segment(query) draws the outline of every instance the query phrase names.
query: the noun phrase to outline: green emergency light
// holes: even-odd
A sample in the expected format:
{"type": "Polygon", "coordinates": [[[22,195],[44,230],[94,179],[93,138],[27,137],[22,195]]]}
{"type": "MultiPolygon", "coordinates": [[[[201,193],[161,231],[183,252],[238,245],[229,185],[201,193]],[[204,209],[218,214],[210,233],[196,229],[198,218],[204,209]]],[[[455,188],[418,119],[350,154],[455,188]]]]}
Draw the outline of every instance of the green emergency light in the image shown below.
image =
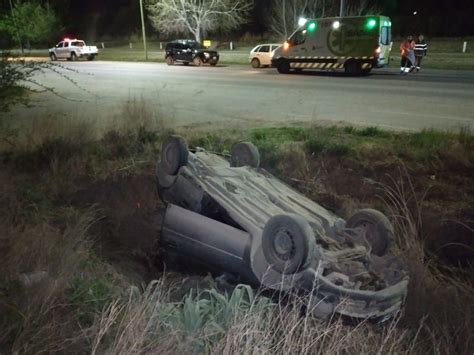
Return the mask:
{"type": "Polygon", "coordinates": [[[312,21],[310,22],[309,22],[307,26],[307,30],[310,32],[314,32],[317,28],[317,23],[316,21],[312,21]]]}
{"type": "Polygon", "coordinates": [[[369,19],[366,23],[365,27],[369,30],[373,30],[376,26],[377,25],[377,21],[374,19],[369,19]]]}

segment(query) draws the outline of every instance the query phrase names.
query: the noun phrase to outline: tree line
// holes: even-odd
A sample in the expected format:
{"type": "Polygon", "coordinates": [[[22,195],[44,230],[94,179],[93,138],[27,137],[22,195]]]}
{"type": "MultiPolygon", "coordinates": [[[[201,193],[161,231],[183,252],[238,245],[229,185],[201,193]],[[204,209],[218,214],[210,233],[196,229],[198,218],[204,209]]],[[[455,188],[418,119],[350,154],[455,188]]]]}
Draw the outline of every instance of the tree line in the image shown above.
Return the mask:
{"type": "MultiPolygon", "coordinates": [[[[174,36],[193,37],[198,41],[209,36],[221,38],[251,32],[260,34],[267,33],[282,39],[286,38],[296,29],[299,17],[313,18],[339,16],[341,0],[166,0],[144,0],[147,15],[147,29],[160,38],[170,38],[174,36]]],[[[0,47],[5,48],[16,46],[27,47],[31,45],[43,45],[53,43],[63,36],[76,35],[93,42],[100,37],[105,36],[121,38],[140,33],[139,8],[139,0],[98,0],[94,1],[50,0],[1,0],[0,5],[0,47]]],[[[433,35],[446,35],[473,34],[474,28],[473,21],[467,21],[469,16],[468,7],[474,11],[472,3],[461,6],[462,0],[452,0],[460,6],[452,8],[448,6],[448,0],[441,13],[426,0],[415,3],[405,0],[345,0],[344,15],[384,14],[392,17],[394,34],[405,35],[403,31],[422,32],[433,35]],[[418,16],[413,16],[413,10],[417,10],[418,16]]]]}

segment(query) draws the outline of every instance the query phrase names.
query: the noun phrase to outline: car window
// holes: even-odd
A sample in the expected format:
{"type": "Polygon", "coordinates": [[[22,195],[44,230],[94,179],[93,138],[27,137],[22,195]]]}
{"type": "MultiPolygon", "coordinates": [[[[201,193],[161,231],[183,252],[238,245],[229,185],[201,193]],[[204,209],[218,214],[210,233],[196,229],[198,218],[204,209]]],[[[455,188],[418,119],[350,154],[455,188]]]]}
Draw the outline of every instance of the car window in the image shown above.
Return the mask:
{"type": "Polygon", "coordinates": [[[73,41],[75,42],[71,42],[71,46],[83,47],[86,44],[82,41],[73,41]]]}
{"type": "Polygon", "coordinates": [[[64,43],[63,42],[59,42],[57,45],[58,48],[62,48],[64,43]]]}
{"type": "Polygon", "coordinates": [[[267,53],[270,52],[270,46],[268,45],[265,45],[261,46],[260,50],[258,51],[262,53],[263,52],[267,53]]]}
{"type": "Polygon", "coordinates": [[[254,48],[253,48],[251,52],[258,52],[260,50],[261,46],[259,46],[261,45],[257,46],[254,48]]]}
{"type": "Polygon", "coordinates": [[[64,42],[64,47],[69,47],[70,43],[71,42],[64,42]]]}
{"type": "Polygon", "coordinates": [[[280,45],[272,45],[271,51],[273,51],[280,47],[280,45]]]}
{"type": "Polygon", "coordinates": [[[189,47],[193,49],[205,49],[202,45],[202,44],[198,42],[193,42],[195,43],[190,43],[190,46],[189,47]]]}

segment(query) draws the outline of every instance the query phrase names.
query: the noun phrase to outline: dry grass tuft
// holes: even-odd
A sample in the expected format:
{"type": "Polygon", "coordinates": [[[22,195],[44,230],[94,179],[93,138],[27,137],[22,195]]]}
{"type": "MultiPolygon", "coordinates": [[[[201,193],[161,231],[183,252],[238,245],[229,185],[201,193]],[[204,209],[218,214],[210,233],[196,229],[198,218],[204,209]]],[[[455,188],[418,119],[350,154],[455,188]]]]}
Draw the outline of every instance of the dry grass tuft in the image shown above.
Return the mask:
{"type": "Polygon", "coordinates": [[[423,338],[436,340],[438,347],[435,352],[445,353],[470,354],[474,348],[474,336],[471,330],[474,326],[474,286],[470,280],[462,276],[458,270],[444,266],[438,262],[435,256],[428,253],[424,246],[424,233],[422,221],[422,212],[427,191],[421,194],[416,192],[410,175],[405,168],[400,171],[399,179],[392,178],[392,186],[387,185],[383,186],[385,194],[385,202],[398,237],[399,253],[410,274],[410,282],[405,314],[402,325],[412,327],[416,324],[423,324],[421,330],[423,338]]]}

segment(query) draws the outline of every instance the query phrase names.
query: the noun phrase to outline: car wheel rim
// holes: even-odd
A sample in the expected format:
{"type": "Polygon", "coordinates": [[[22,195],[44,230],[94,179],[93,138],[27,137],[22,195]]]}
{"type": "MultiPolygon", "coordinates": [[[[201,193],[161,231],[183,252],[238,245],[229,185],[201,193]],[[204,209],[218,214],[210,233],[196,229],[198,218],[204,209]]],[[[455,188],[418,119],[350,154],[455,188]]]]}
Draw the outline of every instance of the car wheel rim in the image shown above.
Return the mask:
{"type": "Polygon", "coordinates": [[[274,245],[273,245],[276,256],[283,261],[288,261],[294,253],[294,243],[293,238],[289,231],[285,230],[279,230],[276,235],[274,239],[274,245]]]}

